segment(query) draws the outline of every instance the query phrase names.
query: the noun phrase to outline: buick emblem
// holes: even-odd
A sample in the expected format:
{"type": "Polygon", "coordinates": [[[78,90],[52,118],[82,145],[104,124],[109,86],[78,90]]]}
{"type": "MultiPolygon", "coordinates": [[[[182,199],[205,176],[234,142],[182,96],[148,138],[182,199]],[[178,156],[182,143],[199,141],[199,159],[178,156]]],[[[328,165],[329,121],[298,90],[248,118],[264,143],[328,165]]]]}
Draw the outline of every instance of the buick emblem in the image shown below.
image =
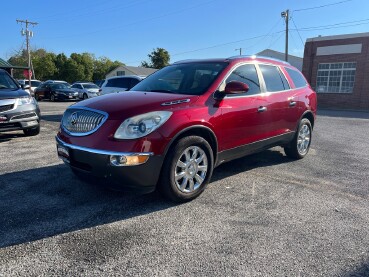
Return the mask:
{"type": "Polygon", "coordinates": [[[76,124],[78,120],[78,116],[77,112],[73,112],[69,118],[70,123],[73,125],[74,125],[76,124]]]}

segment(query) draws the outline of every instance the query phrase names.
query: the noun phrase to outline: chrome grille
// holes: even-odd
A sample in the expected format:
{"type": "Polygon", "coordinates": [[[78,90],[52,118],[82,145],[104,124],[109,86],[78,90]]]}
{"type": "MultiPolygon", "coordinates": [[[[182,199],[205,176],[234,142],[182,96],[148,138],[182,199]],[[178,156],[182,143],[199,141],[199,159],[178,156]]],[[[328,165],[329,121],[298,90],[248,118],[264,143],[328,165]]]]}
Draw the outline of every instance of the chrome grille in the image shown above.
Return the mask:
{"type": "Polygon", "coordinates": [[[107,113],[100,111],[84,108],[71,108],[66,110],[63,116],[62,121],[62,125],[65,131],[71,135],[76,136],[83,136],[88,135],[96,131],[106,120],[108,116],[107,113]]]}

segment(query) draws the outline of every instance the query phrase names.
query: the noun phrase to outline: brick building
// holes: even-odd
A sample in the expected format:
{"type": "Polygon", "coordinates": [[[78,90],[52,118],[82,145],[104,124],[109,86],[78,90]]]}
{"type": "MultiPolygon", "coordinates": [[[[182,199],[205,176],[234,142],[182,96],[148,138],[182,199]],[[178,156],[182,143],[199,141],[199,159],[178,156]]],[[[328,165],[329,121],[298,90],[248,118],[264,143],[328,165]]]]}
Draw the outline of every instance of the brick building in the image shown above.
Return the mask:
{"type": "Polygon", "coordinates": [[[334,36],[318,37],[307,39],[305,46],[302,72],[317,93],[318,97],[318,106],[324,108],[358,110],[364,110],[369,111],[369,33],[357,33],[359,34],[338,35],[334,36]]]}

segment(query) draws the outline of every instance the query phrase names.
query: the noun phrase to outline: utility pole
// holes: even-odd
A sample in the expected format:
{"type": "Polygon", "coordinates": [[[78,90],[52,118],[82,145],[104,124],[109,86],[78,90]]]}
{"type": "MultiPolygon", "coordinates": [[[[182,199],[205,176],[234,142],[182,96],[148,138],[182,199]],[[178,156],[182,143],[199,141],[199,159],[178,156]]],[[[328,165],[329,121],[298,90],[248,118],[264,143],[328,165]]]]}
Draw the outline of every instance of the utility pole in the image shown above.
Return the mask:
{"type": "Polygon", "coordinates": [[[239,48],[235,49],[235,51],[239,51],[239,54],[241,57],[242,53],[242,48],[239,48]]]}
{"type": "Polygon", "coordinates": [[[289,29],[288,25],[289,21],[289,9],[288,9],[285,11],[281,12],[281,17],[285,18],[286,27],[286,31],[285,36],[286,34],[285,43],[285,61],[288,62],[288,33],[289,29]]]}
{"type": "Polygon", "coordinates": [[[30,37],[33,37],[33,32],[31,31],[29,31],[28,26],[30,24],[33,26],[37,25],[39,23],[35,22],[31,22],[27,20],[18,20],[17,18],[16,22],[19,23],[25,23],[26,27],[26,28],[25,32],[22,28],[21,34],[26,36],[26,43],[28,59],[28,78],[30,88],[31,86],[31,63],[30,46],[30,37]]]}

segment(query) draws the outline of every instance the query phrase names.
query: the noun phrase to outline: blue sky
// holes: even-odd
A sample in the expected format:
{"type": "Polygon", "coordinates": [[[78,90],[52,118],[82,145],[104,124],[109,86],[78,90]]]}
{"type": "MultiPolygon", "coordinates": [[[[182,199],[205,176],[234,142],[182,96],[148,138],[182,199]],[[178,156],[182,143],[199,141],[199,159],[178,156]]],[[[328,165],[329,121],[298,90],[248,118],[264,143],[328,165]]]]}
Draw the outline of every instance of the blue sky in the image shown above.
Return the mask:
{"type": "Polygon", "coordinates": [[[303,56],[303,43],[308,37],[365,32],[369,32],[369,0],[312,0],[308,1],[286,0],[253,1],[241,0],[73,0],[54,1],[37,0],[29,1],[17,0],[1,2],[0,33],[2,39],[0,46],[0,57],[6,59],[23,47],[25,38],[20,33],[22,26],[16,23],[16,19],[25,19],[38,22],[37,26],[30,28],[35,32],[30,44],[34,47],[44,48],[57,54],[63,52],[68,56],[74,52],[80,53],[85,52],[94,53],[96,57],[105,56],[113,60],[118,60],[128,65],[138,66],[142,60],[147,60],[147,54],[157,47],[165,48],[171,55],[171,62],[184,59],[199,58],[228,57],[238,54],[235,48],[242,48],[243,54],[254,54],[267,48],[284,52],[284,22],[280,15],[281,11],[290,8],[292,19],[290,23],[290,39],[289,48],[291,55],[303,56]],[[320,8],[313,7],[328,5],[320,8]],[[299,34],[296,29],[300,29],[299,34]]]}

